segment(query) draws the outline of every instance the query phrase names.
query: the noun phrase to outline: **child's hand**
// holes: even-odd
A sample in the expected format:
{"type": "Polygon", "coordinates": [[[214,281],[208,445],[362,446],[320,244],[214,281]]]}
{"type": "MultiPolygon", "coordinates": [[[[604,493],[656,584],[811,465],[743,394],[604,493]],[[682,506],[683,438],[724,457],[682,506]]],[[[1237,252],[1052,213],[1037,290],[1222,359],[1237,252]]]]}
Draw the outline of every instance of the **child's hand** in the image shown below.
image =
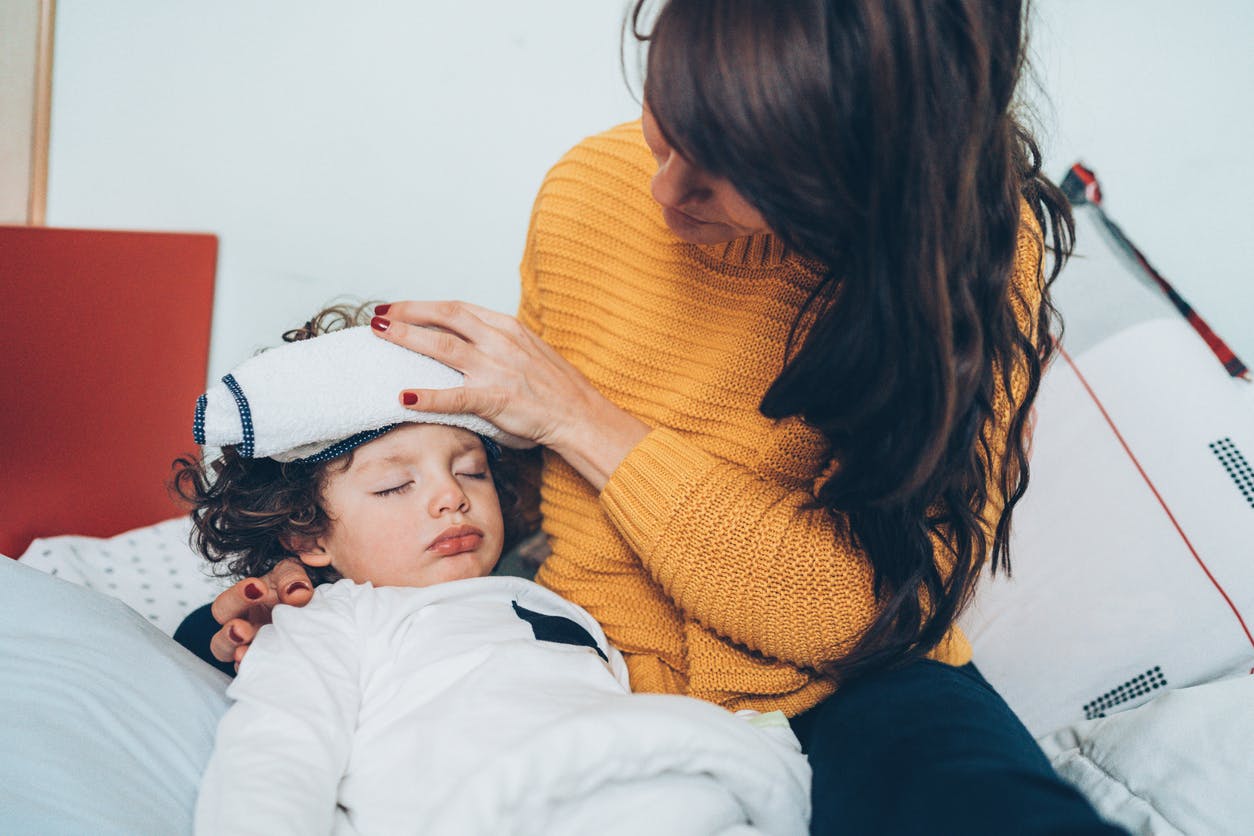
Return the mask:
{"type": "Polygon", "coordinates": [[[307,604],[312,597],[313,587],[301,563],[294,559],[285,559],[264,577],[242,580],[220,594],[212,604],[211,611],[215,619],[222,627],[211,640],[210,650],[218,661],[240,663],[259,628],[271,622],[271,609],[280,603],[298,607],[307,604]]]}

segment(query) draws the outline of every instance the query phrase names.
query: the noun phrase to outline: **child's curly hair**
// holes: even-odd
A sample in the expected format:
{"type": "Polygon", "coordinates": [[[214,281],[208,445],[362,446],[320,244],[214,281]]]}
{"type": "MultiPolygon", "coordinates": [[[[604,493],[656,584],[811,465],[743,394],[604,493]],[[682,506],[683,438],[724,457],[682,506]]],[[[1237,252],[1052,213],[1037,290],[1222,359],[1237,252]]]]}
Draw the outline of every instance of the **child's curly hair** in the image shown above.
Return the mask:
{"type": "MultiPolygon", "coordinates": [[[[192,506],[193,544],[199,552],[223,574],[240,579],[266,575],[282,560],[295,557],[299,544],[313,542],[328,531],[331,521],[323,507],[322,491],[327,475],[347,469],[352,463],[352,453],[325,462],[281,462],[268,458],[245,458],[229,445],[212,462],[189,454],[174,461],[173,490],[192,506]]],[[[491,460],[489,468],[499,497],[505,526],[505,552],[525,533],[518,496],[513,486],[515,464],[510,450],[491,460]]],[[[298,341],[369,322],[373,302],[358,306],[342,305],[324,308],[302,327],[285,332],[284,342],[298,341]]],[[[304,567],[314,585],[336,581],[341,576],[331,567],[304,567]]]]}

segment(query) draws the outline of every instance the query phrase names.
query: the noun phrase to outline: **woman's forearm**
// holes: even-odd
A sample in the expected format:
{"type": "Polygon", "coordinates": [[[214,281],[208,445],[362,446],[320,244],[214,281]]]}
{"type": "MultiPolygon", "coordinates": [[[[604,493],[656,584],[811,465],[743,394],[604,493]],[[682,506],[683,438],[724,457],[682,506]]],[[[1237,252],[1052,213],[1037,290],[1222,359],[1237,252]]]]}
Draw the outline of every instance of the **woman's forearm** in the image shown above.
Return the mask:
{"type": "Polygon", "coordinates": [[[605,486],[614,472],[634,447],[648,435],[650,427],[642,421],[599,395],[583,419],[570,425],[565,435],[550,447],[569,464],[599,493],[605,486]]]}

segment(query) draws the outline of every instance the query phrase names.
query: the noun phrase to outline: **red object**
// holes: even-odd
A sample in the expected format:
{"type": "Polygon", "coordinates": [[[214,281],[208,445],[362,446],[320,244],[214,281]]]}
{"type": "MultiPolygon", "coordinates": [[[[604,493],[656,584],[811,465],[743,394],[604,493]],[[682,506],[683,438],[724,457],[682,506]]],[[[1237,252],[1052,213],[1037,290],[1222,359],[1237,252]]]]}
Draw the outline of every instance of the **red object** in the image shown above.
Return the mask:
{"type": "Polygon", "coordinates": [[[1102,192],[1094,171],[1079,163],[1075,163],[1060,185],[1072,206],[1088,205],[1093,207],[1100,222],[1116,246],[1135,262],[1145,276],[1162,292],[1205,342],[1231,376],[1248,381],[1252,379],[1249,369],[1168,281],[1152,265],[1142,251],[1133,244],[1120,227],[1111,220],[1102,206],[1102,192]]]}
{"type": "Polygon", "coordinates": [[[182,509],[168,491],[172,459],[195,448],[190,432],[195,399],[205,390],[217,241],[213,235],[98,231],[0,226],[0,377],[5,393],[0,412],[0,554],[19,557],[33,538],[63,534],[109,536],[177,515],[182,509]]]}

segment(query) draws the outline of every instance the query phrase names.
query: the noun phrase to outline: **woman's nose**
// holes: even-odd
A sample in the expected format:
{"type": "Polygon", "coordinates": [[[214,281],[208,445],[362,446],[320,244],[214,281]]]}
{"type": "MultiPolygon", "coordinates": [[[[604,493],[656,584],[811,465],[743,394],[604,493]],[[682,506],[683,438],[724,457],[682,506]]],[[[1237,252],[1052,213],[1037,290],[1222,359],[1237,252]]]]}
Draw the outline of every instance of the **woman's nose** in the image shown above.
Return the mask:
{"type": "Polygon", "coordinates": [[[671,151],[659,163],[659,167],[651,181],[651,192],[656,202],[667,207],[678,208],[700,202],[708,196],[709,190],[704,173],[676,152],[671,151]]]}

